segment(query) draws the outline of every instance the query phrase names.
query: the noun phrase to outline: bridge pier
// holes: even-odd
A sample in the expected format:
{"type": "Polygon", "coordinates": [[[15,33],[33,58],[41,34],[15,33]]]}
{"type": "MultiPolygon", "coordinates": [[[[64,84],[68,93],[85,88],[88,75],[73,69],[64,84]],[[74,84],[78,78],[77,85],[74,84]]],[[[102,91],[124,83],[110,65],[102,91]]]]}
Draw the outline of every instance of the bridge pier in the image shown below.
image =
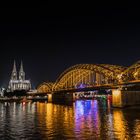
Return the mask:
{"type": "Polygon", "coordinates": [[[48,102],[51,103],[52,101],[52,93],[46,95],[48,95],[48,102]]]}
{"type": "Polygon", "coordinates": [[[113,89],[112,92],[112,106],[115,107],[123,107],[127,106],[140,105],[140,91],[131,91],[127,90],[113,89]]]}

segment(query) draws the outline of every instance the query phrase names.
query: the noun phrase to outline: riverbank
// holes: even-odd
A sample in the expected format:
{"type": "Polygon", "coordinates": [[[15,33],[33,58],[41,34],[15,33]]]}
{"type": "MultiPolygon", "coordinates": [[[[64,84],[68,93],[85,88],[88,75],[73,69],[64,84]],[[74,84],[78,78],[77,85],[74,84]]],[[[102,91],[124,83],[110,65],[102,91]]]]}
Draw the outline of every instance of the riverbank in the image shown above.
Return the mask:
{"type": "Polygon", "coordinates": [[[0,100],[0,102],[19,102],[24,99],[20,97],[21,98],[16,97],[18,98],[15,97],[11,98],[13,97],[8,98],[10,97],[1,97],[0,100]]]}
{"type": "Polygon", "coordinates": [[[35,101],[48,101],[48,98],[46,97],[0,97],[0,102],[22,102],[35,101]]]}

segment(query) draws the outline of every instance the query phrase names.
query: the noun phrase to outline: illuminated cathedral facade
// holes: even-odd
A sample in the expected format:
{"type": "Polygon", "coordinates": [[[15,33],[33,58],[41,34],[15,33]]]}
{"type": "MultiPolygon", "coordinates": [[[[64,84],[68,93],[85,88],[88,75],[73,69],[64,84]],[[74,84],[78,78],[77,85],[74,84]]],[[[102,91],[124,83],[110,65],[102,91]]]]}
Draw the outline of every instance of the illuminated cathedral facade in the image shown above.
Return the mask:
{"type": "Polygon", "coordinates": [[[21,61],[21,63],[19,73],[17,73],[16,64],[15,60],[14,62],[13,69],[12,71],[11,78],[9,82],[8,90],[11,92],[15,91],[16,90],[22,90],[29,91],[31,88],[31,84],[30,80],[25,80],[25,73],[23,69],[23,65],[21,61]]]}

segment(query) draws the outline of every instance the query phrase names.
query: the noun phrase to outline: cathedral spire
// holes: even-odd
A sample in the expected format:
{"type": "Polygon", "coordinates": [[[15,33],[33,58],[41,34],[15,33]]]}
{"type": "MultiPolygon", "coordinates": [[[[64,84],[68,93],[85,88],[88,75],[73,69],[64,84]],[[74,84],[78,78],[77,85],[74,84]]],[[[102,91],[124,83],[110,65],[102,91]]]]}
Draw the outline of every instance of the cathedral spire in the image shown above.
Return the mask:
{"type": "Polygon", "coordinates": [[[21,62],[19,74],[19,80],[25,80],[25,73],[23,69],[23,64],[21,60],[21,62]]]}
{"type": "Polygon", "coordinates": [[[17,72],[16,69],[16,63],[14,59],[13,70],[12,72],[17,72]]]}
{"type": "Polygon", "coordinates": [[[16,63],[14,59],[14,61],[13,68],[11,78],[11,80],[17,80],[17,76],[16,63]]]}
{"type": "Polygon", "coordinates": [[[23,68],[23,64],[21,60],[20,71],[20,72],[24,72],[23,68]]]}

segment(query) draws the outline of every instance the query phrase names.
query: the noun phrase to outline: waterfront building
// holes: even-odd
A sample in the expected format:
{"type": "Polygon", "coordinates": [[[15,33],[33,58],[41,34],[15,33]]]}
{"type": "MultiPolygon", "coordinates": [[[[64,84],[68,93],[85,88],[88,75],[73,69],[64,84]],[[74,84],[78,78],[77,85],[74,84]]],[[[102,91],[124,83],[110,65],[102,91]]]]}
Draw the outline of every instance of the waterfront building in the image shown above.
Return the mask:
{"type": "Polygon", "coordinates": [[[31,88],[31,84],[30,80],[25,80],[25,72],[24,71],[22,61],[21,63],[19,73],[17,73],[16,64],[15,60],[14,63],[12,72],[11,77],[11,78],[9,82],[8,90],[11,92],[15,91],[16,90],[22,90],[29,91],[31,88]]]}

